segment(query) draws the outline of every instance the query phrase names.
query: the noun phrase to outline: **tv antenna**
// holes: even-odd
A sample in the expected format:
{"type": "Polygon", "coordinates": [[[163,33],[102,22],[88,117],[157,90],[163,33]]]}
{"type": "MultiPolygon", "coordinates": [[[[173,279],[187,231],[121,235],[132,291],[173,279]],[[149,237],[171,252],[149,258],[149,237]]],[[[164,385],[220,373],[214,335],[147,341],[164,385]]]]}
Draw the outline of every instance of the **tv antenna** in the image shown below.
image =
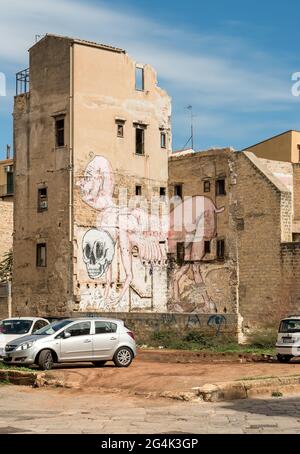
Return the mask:
{"type": "Polygon", "coordinates": [[[191,129],[191,135],[186,143],[183,148],[183,151],[190,142],[191,144],[191,149],[194,150],[194,121],[193,106],[191,105],[189,105],[185,108],[190,111],[191,129]]]}

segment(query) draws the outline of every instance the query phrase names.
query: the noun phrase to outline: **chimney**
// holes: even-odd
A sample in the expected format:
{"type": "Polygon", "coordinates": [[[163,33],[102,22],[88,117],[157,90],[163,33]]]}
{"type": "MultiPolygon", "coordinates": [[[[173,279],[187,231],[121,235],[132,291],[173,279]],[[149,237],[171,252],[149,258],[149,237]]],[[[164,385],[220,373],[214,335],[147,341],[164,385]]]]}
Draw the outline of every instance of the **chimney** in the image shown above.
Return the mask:
{"type": "Polygon", "coordinates": [[[6,158],[8,161],[11,157],[11,146],[9,145],[7,145],[6,158]]]}

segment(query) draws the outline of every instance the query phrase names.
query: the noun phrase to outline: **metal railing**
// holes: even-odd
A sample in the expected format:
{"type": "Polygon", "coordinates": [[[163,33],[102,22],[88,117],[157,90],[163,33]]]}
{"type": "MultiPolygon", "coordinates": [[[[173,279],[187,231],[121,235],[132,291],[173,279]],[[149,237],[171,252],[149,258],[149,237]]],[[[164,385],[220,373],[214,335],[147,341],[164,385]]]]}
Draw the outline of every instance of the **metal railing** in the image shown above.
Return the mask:
{"type": "Polygon", "coordinates": [[[14,194],[14,186],[13,184],[9,185],[5,184],[7,185],[0,185],[0,197],[13,196],[14,194]]]}
{"type": "Polygon", "coordinates": [[[26,69],[21,71],[16,74],[16,96],[29,92],[30,88],[30,81],[29,68],[26,69]]]}

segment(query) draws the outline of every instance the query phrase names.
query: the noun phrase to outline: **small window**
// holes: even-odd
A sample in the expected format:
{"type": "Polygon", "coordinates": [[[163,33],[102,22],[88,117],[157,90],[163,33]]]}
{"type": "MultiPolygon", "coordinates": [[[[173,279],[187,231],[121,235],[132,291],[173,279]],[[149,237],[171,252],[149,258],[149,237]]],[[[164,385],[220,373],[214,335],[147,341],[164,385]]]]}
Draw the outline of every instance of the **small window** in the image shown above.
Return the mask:
{"type": "Polygon", "coordinates": [[[161,132],[161,148],[166,148],[166,144],[167,140],[166,134],[165,132],[161,132]]]}
{"type": "Polygon", "coordinates": [[[218,179],[216,182],[216,194],[219,195],[226,195],[225,186],[225,179],[218,179]]]}
{"type": "Polygon", "coordinates": [[[144,68],[140,66],[136,66],[136,74],[135,79],[136,77],[135,86],[136,90],[140,91],[144,91],[144,68]]]}
{"type": "Polygon", "coordinates": [[[209,193],[211,190],[211,185],[210,181],[204,181],[204,193],[209,193]]]}
{"type": "Polygon", "coordinates": [[[298,151],[298,160],[300,163],[300,144],[297,145],[298,151]]]}
{"type": "Polygon", "coordinates": [[[95,334],[103,334],[112,333],[116,333],[117,329],[117,325],[114,323],[102,321],[100,322],[95,322],[95,334]]]}
{"type": "Polygon", "coordinates": [[[38,212],[40,212],[48,210],[48,200],[47,187],[43,187],[45,188],[39,188],[38,191],[38,212]]]}
{"type": "Polygon", "coordinates": [[[122,138],[124,137],[124,128],[125,120],[118,119],[116,120],[117,132],[117,137],[122,138]]]}
{"type": "Polygon", "coordinates": [[[69,328],[64,331],[70,333],[72,337],[85,336],[90,334],[91,324],[91,322],[81,322],[73,325],[69,328]]]}
{"type": "Polygon", "coordinates": [[[136,127],[136,154],[139,155],[144,155],[144,148],[145,132],[144,128],[138,127],[136,127]]]}
{"type": "Polygon", "coordinates": [[[179,197],[182,198],[182,193],[183,193],[182,189],[182,185],[181,184],[179,185],[175,185],[174,189],[174,193],[175,197],[179,197]]]}
{"type": "Polygon", "coordinates": [[[166,188],[164,187],[160,187],[160,197],[165,197],[166,195],[166,188]]]}
{"type": "Polygon", "coordinates": [[[211,252],[211,242],[209,241],[205,241],[204,244],[204,250],[205,254],[210,254],[211,252]]]}
{"type": "Polygon", "coordinates": [[[223,260],[225,256],[225,240],[221,239],[222,240],[217,240],[217,258],[221,260],[223,260]]]}
{"type": "Polygon", "coordinates": [[[36,263],[37,267],[46,267],[47,265],[47,250],[45,242],[37,245],[37,252],[36,263]]]}
{"type": "Polygon", "coordinates": [[[177,260],[178,264],[183,264],[185,259],[185,243],[181,242],[178,242],[177,245],[177,260]]]}
{"type": "Polygon", "coordinates": [[[137,185],[136,188],[136,196],[141,196],[142,194],[142,186],[137,185]]]}
{"type": "Polygon", "coordinates": [[[32,335],[34,333],[45,326],[49,324],[47,322],[42,320],[38,320],[35,324],[32,331],[32,335]]]}
{"type": "Polygon", "coordinates": [[[56,136],[56,147],[64,147],[65,145],[65,136],[64,132],[65,126],[65,119],[63,118],[58,118],[55,120],[56,136]]]}

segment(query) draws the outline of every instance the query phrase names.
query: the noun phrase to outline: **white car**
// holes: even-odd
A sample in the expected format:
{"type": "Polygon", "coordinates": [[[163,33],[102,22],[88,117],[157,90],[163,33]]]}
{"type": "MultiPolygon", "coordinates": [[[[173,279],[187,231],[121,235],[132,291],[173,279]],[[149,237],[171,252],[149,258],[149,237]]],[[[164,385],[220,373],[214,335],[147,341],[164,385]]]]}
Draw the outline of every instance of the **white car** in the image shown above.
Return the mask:
{"type": "Polygon", "coordinates": [[[292,358],[300,356],[300,314],[289,316],[281,321],[278,333],[278,336],[276,346],[277,357],[280,362],[284,363],[288,363],[292,358]]]}
{"type": "Polygon", "coordinates": [[[30,317],[23,317],[19,318],[15,317],[16,318],[11,318],[0,321],[0,359],[5,355],[5,347],[7,343],[14,340],[24,336],[33,334],[40,329],[50,324],[48,320],[42,318],[30,317]]]}

